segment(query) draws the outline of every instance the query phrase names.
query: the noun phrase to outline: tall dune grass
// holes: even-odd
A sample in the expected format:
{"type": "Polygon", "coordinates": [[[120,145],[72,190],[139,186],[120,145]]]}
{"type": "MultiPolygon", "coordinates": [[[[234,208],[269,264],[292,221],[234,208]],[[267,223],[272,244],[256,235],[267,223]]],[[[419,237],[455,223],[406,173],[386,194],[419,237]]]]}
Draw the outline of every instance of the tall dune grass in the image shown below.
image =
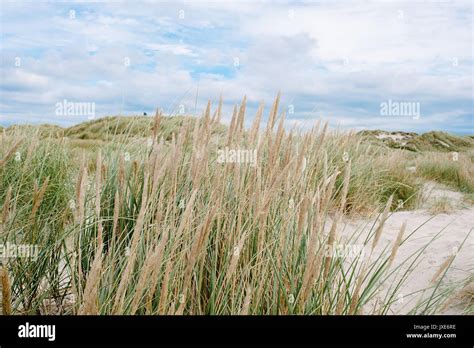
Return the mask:
{"type": "MultiPolygon", "coordinates": [[[[384,161],[379,150],[366,145],[355,134],[329,132],[326,125],[319,125],[307,133],[288,132],[283,128],[285,115],[279,113],[279,98],[272,104],[266,127],[260,125],[263,107],[259,111],[250,130],[244,130],[245,100],[234,112],[230,126],[225,135],[220,134],[221,103],[213,114],[209,104],[200,120],[184,123],[165,139],[160,132],[165,121],[158,112],[155,116],[151,141],[140,146],[118,143],[100,149],[94,156],[94,166],[85,152],[79,164],[71,163],[67,148],[58,139],[23,138],[21,143],[16,143],[19,136],[2,137],[1,198],[3,206],[1,242],[14,241],[40,245],[40,254],[36,260],[20,259],[9,260],[4,267],[11,281],[13,313],[122,314],[336,314],[387,313],[398,286],[378,308],[369,309],[366,305],[373,300],[382,282],[395,272],[392,262],[400,245],[401,236],[391,250],[352,257],[327,253],[337,243],[354,243],[341,237],[342,217],[348,214],[382,214],[365,239],[364,246],[371,250],[376,248],[387,216],[400,200],[410,206],[417,195],[419,183],[391,162],[384,161]],[[246,163],[219,163],[217,151],[224,148],[257,150],[257,166],[246,163]]],[[[441,301],[434,301],[424,312],[434,311],[441,301]]]]}
{"type": "Polygon", "coordinates": [[[452,187],[466,193],[474,193],[474,173],[473,158],[469,156],[469,153],[449,153],[445,154],[435,153],[427,153],[420,157],[416,163],[420,174],[428,179],[447,184],[452,187]]]}

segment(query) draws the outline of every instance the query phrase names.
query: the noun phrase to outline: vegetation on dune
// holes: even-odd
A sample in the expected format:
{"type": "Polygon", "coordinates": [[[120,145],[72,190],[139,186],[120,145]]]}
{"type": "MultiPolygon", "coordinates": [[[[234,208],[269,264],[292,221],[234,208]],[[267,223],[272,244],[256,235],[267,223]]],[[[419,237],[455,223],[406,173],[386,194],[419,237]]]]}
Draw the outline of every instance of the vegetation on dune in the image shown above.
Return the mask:
{"type": "MultiPolygon", "coordinates": [[[[61,298],[61,272],[58,268],[58,263],[63,256],[64,232],[71,220],[72,215],[68,204],[73,192],[73,183],[70,169],[71,163],[69,156],[61,141],[42,141],[38,138],[33,138],[25,136],[21,138],[16,138],[13,146],[4,158],[8,158],[10,153],[10,159],[0,165],[0,199],[3,203],[2,218],[0,229],[0,244],[5,247],[9,243],[22,246],[36,246],[40,256],[35,260],[20,258],[8,263],[13,294],[16,305],[21,306],[27,312],[38,310],[38,302],[45,298],[61,298]],[[45,292],[41,285],[47,280],[51,285],[45,292]]],[[[2,150],[7,140],[2,138],[2,150]]]]}
{"type": "MultiPolygon", "coordinates": [[[[148,137],[152,135],[153,126],[154,122],[153,117],[140,116],[130,117],[124,117],[117,116],[113,117],[107,117],[79,124],[66,129],[65,136],[74,139],[112,141],[123,139],[129,139],[135,137],[148,137]]],[[[189,124],[192,125],[197,119],[192,117],[180,116],[173,116],[164,118],[160,130],[160,135],[166,140],[171,140],[172,133],[177,133],[181,127],[185,127],[189,124]]],[[[221,126],[220,130],[224,129],[221,126]]]]}
{"type": "Polygon", "coordinates": [[[441,197],[437,199],[436,199],[429,208],[429,212],[434,215],[445,213],[449,213],[453,211],[454,209],[450,201],[447,197],[441,197]]]}
{"type": "Polygon", "coordinates": [[[434,131],[419,135],[415,137],[407,143],[407,149],[415,151],[442,151],[446,152],[461,151],[474,147],[474,142],[472,138],[464,136],[457,136],[451,135],[445,132],[434,131]]]}
{"type": "MultiPolygon", "coordinates": [[[[414,266],[423,249],[394,267],[393,262],[405,231],[401,230],[396,242],[376,253],[384,225],[391,211],[415,205],[421,179],[408,170],[403,152],[369,145],[358,134],[329,132],[326,125],[319,125],[307,133],[286,132],[283,127],[285,115],[279,113],[278,97],[270,110],[268,125],[261,129],[262,106],[250,130],[244,130],[245,100],[234,112],[230,126],[226,129],[220,124],[221,104],[212,116],[209,104],[201,119],[167,118],[158,114],[153,118],[106,118],[64,129],[64,138],[31,133],[22,136],[20,130],[4,132],[0,154],[0,202],[2,207],[0,241],[38,245],[40,252],[36,259],[23,258],[9,259],[2,272],[4,300],[12,302],[3,307],[14,313],[122,314],[327,314],[387,313],[397,297],[397,291],[408,275],[399,270],[405,265],[414,266]],[[338,255],[332,251],[341,243],[354,247],[356,235],[344,240],[340,231],[344,214],[379,214],[362,243],[366,254],[338,255]],[[225,148],[257,151],[257,164],[218,161],[217,152],[225,148]],[[383,283],[392,283],[383,301],[369,307],[383,283]],[[83,145],[85,141],[95,142],[92,148],[83,145]]],[[[414,306],[412,313],[433,313],[446,301],[445,290],[437,283],[430,301],[414,306]]]]}
{"type": "Polygon", "coordinates": [[[458,136],[439,131],[435,131],[419,134],[412,132],[405,132],[399,131],[389,132],[378,130],[365,130],[358,133],[367,141],[376,145],[397,149],[401,149],[416,152],[457,152],[466,151],[474,147],[474,141],[473,136],[458,136]]]}
{"type": "Polygon", "coordinates": [[[416,167],[419,174],[425,178],[446,184],[462,192],[474,194],[474,167],[472,158],[470,158],[468,154],[460,153],[454,156],[452,154],[428,153],[424,153],[416,160],[416,167]]]}
{"type": "MultiPolygon", "coordinates": [[[[69,139],[82,140],[88,140],[102,142],[129,140],[135,138],[150,137],[153,132],[153,126],[154,122],[153,117],[141,116],[110,116],[85,122],[69,127],[65,128],[55,125],[44,124],[35,126],[31,125],[15,125],[5,128],[5,133],[6,135],[13,136],[16,134],[34,134],[42,139],[49,138],[61,138],[65,137],[69,139]]],[[[170,116],[163,119],[160,130],[160,136],[169,141],[173,133],[177,133],[181,127],[191,126],[199,119],[188,116],[170,116]]],[[[222,135],[225,130],[224,126],[220,125],[213,131],[222,135]]],[[[0,130],[4,129],[0,126],[0,130]]]]}
{"type": "Polygon", "coordinates": [[[29,134],[33,134],[38,137],[42,139],[47,138],[59,138],[64,136],[64,128],[56,125],[41,124],[43,125],[13,125],[9,127],[3,129],[5,132],[5,134],[13,137],[17,135],[19,136],[29,134]]]}

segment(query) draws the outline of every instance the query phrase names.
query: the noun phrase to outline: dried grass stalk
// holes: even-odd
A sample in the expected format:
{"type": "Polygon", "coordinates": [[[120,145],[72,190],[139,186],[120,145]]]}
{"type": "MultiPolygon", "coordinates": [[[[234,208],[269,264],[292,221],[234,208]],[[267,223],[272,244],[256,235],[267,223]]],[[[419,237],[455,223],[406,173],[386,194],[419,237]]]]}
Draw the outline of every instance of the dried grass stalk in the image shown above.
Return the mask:
{"type": "Polygon", "coordinates": [[[100,279],[102,268],[102,245],[100,245],[97,251],[89,273],[87,277],[86,284],[83,295],[81,307],[79,308],[78,315],[95,315],[99,314],[98,303],[98,295],[100,279]]]}
{"type": "Polygon", "coordinates": [[[148,185],[149,173],[146,166],[144,178],[143,191],[141,205],[135,226],[133,234],[130,248],[130,252],[125,269],[122,274],[122,275],[116,294],[114,304],[114,313],[121,313],[126,290],[134,267],[137,254],[138,243],[143,230],[145,215],[147,210],[148,196],[148,185]]]}
{"type": "Polygon", "coordinates": [[[381,216],[381,218],[378,226],[376,229],[372,246],[372,252],[376,246],[377,245],[382,233],[384,225],[388,217],[392,203],[393,198],[392,194],[389,199],[381,216]]]}
{"type": "Polygon", "coordinates": [[[403,236],[406,228],[406,220],[402,225],[398,234],[395,242],[392,248],[392,249],[388,264],[388,268],[391,266],[395,258],[400,245],[402,241],[403,236]]]}
{"type": "Polygon", "coordinates": [[[10,159],[14,154],[20,145],[23,141],[23,139],[20,139],[11,147],[4,158],[0,160],[0,168],[2,168],[10,159]]]}
{"type": "Polygon", "coordinates": [[[5,315],[11,315],[12,313],[11,287],[8,271],[5,265],[3,265],[0,269],[0,274],[2,289],[2,314],[5,315]]]}
{"type": "Polygon", "coordinates": [[[6,194],[2,210],[2,221],[1,219],[2,227],[7,222],[9,214],[10,208],[10,203],[12,195],[12,188],[10,185],[9,187],[6,194]]]}
{"type": "Polygon", "coordinates": [[[248,315],[252,296],[252,289],[250,285],[248,285],[246,291],[246,293],[240,315],[248,315]]]}
{"type": "Polygon", "coordinates": [[[441,274],[445,272],[451,264],[454,259],[456,256],[456,254],[453,254],[442,263],[437,271],[432,278],[430,282],[433,284],[437,282],[439,279],[441,274]]]}
{"type": "Polygon", "coordinates": [[[39,208],[42,202],[47,188],[49,183],[49,177],[47,177],[42,186],[40,190],[34,193],[33,206],[32,211],[30,217],[33,221],[39,208]]]}

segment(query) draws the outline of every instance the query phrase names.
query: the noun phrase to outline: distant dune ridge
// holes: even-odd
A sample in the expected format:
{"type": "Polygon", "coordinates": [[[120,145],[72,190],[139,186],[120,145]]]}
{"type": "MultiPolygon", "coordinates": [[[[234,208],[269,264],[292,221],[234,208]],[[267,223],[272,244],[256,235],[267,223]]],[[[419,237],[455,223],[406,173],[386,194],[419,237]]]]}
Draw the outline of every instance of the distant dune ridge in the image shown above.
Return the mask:
{"type": "MultiPolygon", "coordinates": [[[[38,131],[40,136],[67,137],[72,139],[95,140],[109,141],[115,136],[125,135],[130,136],[147,134],[151,135],[153,123],[153,116],[110,116],[80,123],[70,127],[63,127],[56,125],[43,124],[34,126],[30,125],[14,125],[7,127],[0,126],[0,130],[5,129],[7,133],[20,129],[30,128],[38,131]]],[[[398,148],[413,151],[439,151],[443,152],[462,151],[474,147],[474,135],[460,136],[441,131],[432,131],[420,134],[413,132],[376,130],[363,130],[358,133],[371,142],[385,145],[391,148],[398,148]]],[[[194,122],[197,118],[189,116],[171,116],[162,118],[162,130],[167,136],[173,131],[189,122],[194,122]]],[[[221,132],[226,128],[222,124],[221,132]]]]}
{"type": "Polygon", "coordinates": [[[359,133],[370,140],[384,144],[392,148],[399,148],[417,152],[418,151],[439,151],[443,152],[458,151],[462,151],[474,147],[474,135],[464,136],[459,136],[439,131],[433,131],[421,134],[411,132],[393,131],[391,132],[379,130],[366,130],[359,133]]]}

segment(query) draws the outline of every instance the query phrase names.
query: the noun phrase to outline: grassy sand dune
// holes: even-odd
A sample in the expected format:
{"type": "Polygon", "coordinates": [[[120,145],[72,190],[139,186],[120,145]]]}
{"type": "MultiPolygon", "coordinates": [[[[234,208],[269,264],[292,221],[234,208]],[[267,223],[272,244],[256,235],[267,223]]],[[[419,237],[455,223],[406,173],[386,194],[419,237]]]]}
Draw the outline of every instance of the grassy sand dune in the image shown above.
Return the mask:
{"type": "Polygon", "coordinates": [[[366,130],[359,133],[366,138],[366,139],[379,144],[383,144],[391,148],[396,148],[403,149],[415,152],[429,151],[446,152],[466,151],[474,147],[474,140],[472,136],[458,136],[439,131],[433,131],[421,134],[419,134],[412,132],[404,132],[398,131],[390,132],[378,130],[366,130]]]}
{"type": "MultiPolygon", "coordinates": [[[[3,313],[120,314],[326,314],[391,313],[397,310],[396,301],[409,278],[421,272],[411,267],[435,241],[425,240],[408,254],[401,252],[420,220],[410,220],[409,211],[423,205],[423,188],[428,180],[446,183],[468,200],[473,191],[472,147],[461,148],[455,160],[446,152],[414,152],[373,144],[364,134],[331,132],[324,123],[307,132],[286,131],[278,97],[269,111],[267,124],[261,124],[264,109],[260,108],[250,129],[244,129],[245,101],[235,110],[229,128],[221,125],[221,104],[212,111],[209,104],[201,118],[165,117],[106,118],[63,129],[54,126],[32,127],[10,127],[2,132],[0,156],[0,201],[2,208],[0,234],[0,243],[35,246],[38,252],[35,258],[6,258],[2,270],[3,313]],[[390,222],[394,214],[406,214],[407,225],[396,226],[398,236],[393,239],[390,222]],[[347,234],[347,219],[366,221],[347,234]]],[[[440,313],[456,292],[452,283],[444,281],[451,264],[442,264],[432,271],[438,277],[422,289],[429,301],[411,302],[407,311],[414,313],[440,313]]],[[[459,282],[472,280],[472,270],[466,269],[459,282]]],[[[467,238],[473,226],[457,233],[467,238]]]]}

